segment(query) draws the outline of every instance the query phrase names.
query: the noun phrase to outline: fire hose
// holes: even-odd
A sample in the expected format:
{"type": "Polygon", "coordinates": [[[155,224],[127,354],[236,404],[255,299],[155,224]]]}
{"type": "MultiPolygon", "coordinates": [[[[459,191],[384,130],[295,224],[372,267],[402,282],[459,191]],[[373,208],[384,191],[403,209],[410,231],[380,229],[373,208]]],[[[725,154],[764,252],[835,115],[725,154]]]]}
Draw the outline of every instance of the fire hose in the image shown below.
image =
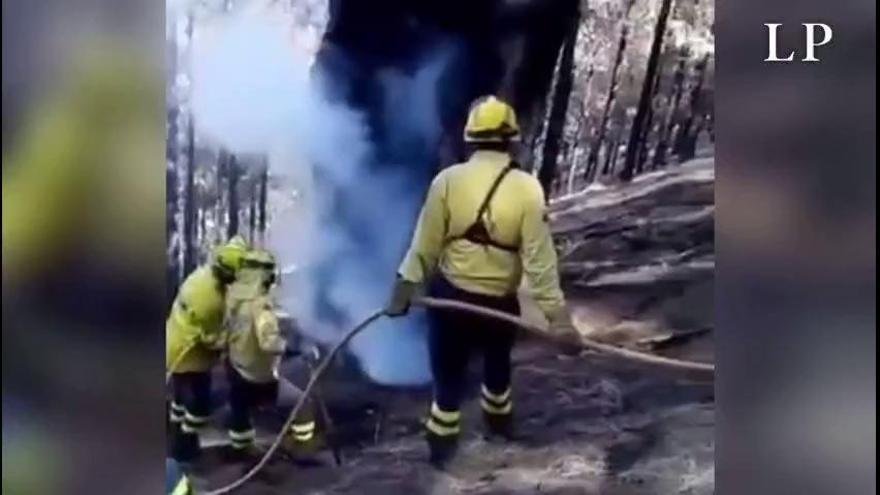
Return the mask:
{"type": "MultiPolygon", "coordinates": [[[[257,463],[238,479],[222,487],[209,491],[203,495],[222,495],[230,493],[239,488],[253,478],[264,468],[283,442],[286,433],[291,427],[300,411],[315,388],[318,381],[333,361],[336,355],[358,334],[384,315],[384,310],[377,310],[345,334],[329,351],[324,358],[315,368],[304,390],[272,444],[257,463]]],[[[585,348],[631,361],[681,370],[709,374],[714,374],[714,365],[706,363],[679,360],[635,351],[597,342],[591,339],[581,336],[580,342],[585,348]]],[[[565,336],[552,336],[540,327],[521,318],[507,313],[459,301],[426,297],[415,299],[414,305],[430,308],[464,311],[487,317],[504,320],[526,331],[551,340],[570,342],[565,336]]],[[[183,356],[193,347],[189,346],[176,361],[175,365],[181,361],[183,356]]],[[[166,383],[170,374],[166,375],[166,383]]]]}

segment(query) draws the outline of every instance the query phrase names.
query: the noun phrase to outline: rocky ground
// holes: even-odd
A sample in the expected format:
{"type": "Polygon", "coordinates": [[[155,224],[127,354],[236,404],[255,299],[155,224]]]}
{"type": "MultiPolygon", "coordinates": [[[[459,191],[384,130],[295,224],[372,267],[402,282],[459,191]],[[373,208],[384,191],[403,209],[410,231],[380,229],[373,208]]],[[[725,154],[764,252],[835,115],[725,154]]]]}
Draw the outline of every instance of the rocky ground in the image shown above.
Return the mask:
{"type": "MultiPolygon", "coordinates": [[[[525,337],[515,350],[515,403],[520,439],[505,445],[483,440],[475,387],[465,409],[465,430],[458,460],[445,472],[434,471],[427,463],[420,422],[430,398],[430,390],[385,389],[370,384],[342,368],[333,370],[322,390],[335,424],[335,441],[345,457],[340,467],[325,453],[320,466],[307,468],[282,460],[274,461],[260,477],[236,493],[248,494],[604,494],[709,494],[714,492],[714,396],[712,380],[614,360],[586,352],[578,356],[565,356],[539,339],[525,337]]],[[[561,271],[580,331],[596,339],[689,360],[712,361],[712,278],[714,270],[713,190],[714,172],[710,157],[642,177],[630,185],[591,190],[587,194],[558,200],[552,207],[553,230],[563,253],[561,271]]],[[[197,482],[201,486],[217,487],[239,476],[241,468],[219,464],[209,451],[197,482]]],[[[268,420],[264,426],[266,439],[278,421],[268,420]]]]}

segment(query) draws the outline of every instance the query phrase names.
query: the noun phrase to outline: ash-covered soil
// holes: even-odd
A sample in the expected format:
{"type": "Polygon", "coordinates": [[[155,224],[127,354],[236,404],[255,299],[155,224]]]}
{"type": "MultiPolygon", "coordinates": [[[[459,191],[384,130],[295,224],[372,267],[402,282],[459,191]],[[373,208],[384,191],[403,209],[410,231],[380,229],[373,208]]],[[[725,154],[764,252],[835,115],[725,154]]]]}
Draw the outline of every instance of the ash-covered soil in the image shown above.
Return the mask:
{"type": "MultiPolygon", "coordinates": [[[[430,398],[429,390],[405,391],[383,389],[346,377],[345,383],[332,380],[323,391],[335,421],[336,440],[344,455],[343,465],[337,468],[328,452],[321,455],[323,466],[305,468],[280,459],[273,462],[261,477],[239,490],[243,494],[584,494],[710,494],[714,487],[714,408],[712,383],[690,381],[661,370],[630,366],[591,354],[568,357],[538,341],[522,342],[515,351],[515,401],[519,439],[511,443],[490,443],[483,439],[475,387],[464,409],[465,423],[459,457],[447,472],[438,472],[428,465],[420,424],[430,398]]],[[[213,487],[236,478],[242,468],[212,464],[207,478],[198,481],[213,487]]],[[[479,383],[476,373],[472,383],[479,383]]]]}
{"type": "MultiPolygon", "coordinates": [[[[328,452],[322,453],[322,466],[305,468],[277,458],[260,477],[237,492],[243,494],[484,494],[586,494],[623,495],[709,494],[714,492],[714,393],[711,379],[611,359],[585,352],[573,358],[535,337],[520,342],[515,351],[514,401],[520,439],[508,444],[489,443],[482,438],[477,392],[479,362],[473,363],[473,388],[464,409],[464,430],[458,460],[444,473],[429,467],[420,424],[430,402],[429,389],[391,389],[374,386],[345,366],[334,368],[321,389],[334,422],[335,442],[345,458],[342,466],[336,466],[328,452]]],[[[555,202],[550,211],[554,234],[560,246],[563,285],[580,332],[594,339],[675,358],[713,362],[714,168],[710,157],[640,177],[634,183],[602,188],[555,202]]],[[[198,485],[217,487],[240,476],[242,468],[219,464],[208,455],[198,485]]],[[[276,432],[280,419],[264,421],[263,441],[276,432]]],[[[306,377],[291,365],[283,373],[301,385],[306,377]]],[[[533,305],[524,299],[524,317],[541,320],[533,305]]]]}

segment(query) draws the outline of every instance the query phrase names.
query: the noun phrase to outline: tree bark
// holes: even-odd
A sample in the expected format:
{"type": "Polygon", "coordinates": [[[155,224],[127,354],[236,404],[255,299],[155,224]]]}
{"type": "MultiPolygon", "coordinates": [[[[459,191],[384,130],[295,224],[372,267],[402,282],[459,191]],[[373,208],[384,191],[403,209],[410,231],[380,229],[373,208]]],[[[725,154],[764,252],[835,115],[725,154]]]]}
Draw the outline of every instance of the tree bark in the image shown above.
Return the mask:
{"type": "Polygon", "coordinates": [[[175,241],[175,237],[178,233],[177,221],[178,209],[178,186],[179,182],[177,165],[178,159],[178,126],[177,121],[179,113],[176,107],[168,111],[168,129],[166,157],[167,162],[166,169],[166,245],[167,255],[166,282],[168,304],[172,302],[180,281],[179,250],[179,239],[175,241]]]}
{"type": "MultiPolygon", "coordinates": [[[[572,194],[574,186],[574,179],[577,168],[579,162],[578,158],[582,155],[578,154],[579,148],[577,144],[583,131],[583,127],[586,119],[583,115],[579,115],[574,135],[575,142],[571,153],[569,170],[566,176],[566,194],[572,194]]],[[[592,72],[591,68],[585,83],[588,84],[592,72]]]]}
{"type": "Polygon", "coordinates": [[[635,173],[636,175],[643,172],[645,163],[647,161],[648,147],[652,130],[654,124],[655,110],[657,95],[660,91],[660,86],[662,75],[662,67],[658,69],[654,82],[652,85],[652,93],[650,97],[650,103],[648,113],[639,138],[639,143],[637,155],[637,161],[635,173]]]}
{"type": "Polygon", "coordinates": [[[695,155],[696,137],[696,133],[693,129],[694,123],[700,111],[702,88],[705,81],[705,76],[709,60],[709,54],[706,54],[695,68],[696,81],[690,95],[690,102],[688,115],[682,125],[676,138],[675,151],[679,158],[679,163],[692,159],[695,155]]]}
{"type": "Polygon", "coordinates": [[[658,67],[661,49],[672,4],[672,0],[662,0],[660,9],[654,31],[653,39],[642,89],[635,117],[633,121],[627,146],[624,166],[620,174],[620,179],[626,181],[631,180],[635,172],[638,159],[637,152],[641,132],[650,109],[650,101],[652,93],[652,87],[658,67]]]}
{"type": "Polygon", "coordinates": [[[631,1],[628,5],[624,19],[614,64],[612,69],[608,92],[606,97],[602,115],[598,127],[598,133],[591,146],[587,161],[587,168],[585,172],[585,177],[587,182],[591,182],[595,177],[598,170],[598,155],[607,133],[607,127],[611,109],[616,99],[616,94],[618,87],[617,81],[620,69],[627,44],[629,28],[626,24],[629,12],[635,1],[631,1]]]}
{"type": "Polygon", "coordinates": [[[256,230],[256,219],[258,198],[257,189],[259,178],[249,173],[249,210],[248,214],[249,230],[249,240],[251,244],[255,244],[256,240],[255,236],[256,230]]]}
{"type": "Polygon", "coordinates": [[[267,226],[267,206],[268,184],[268,163],[265,163],[261,170],[259,186],[259,214],[258,229],[262,239],[265,234],[267,226]]]}
{"type": "Polygon", "coordinates": [[[195,157],[194,123],[192,114],[188,116],[187,137],[187,163],[185,180],[184,199],[184,231],[183,235],[184,253],[184,277],[194,270],[197,263],[197,256],[195,240],[196,226],[195,210],[196,206],[195,193],[195,170],[196,166],[195,157]]]}
{"type": "Polygon", "coordinates": [[[684,84],[684,78],[686,63],[686,50],[682,55],[677,65],[676,70],[673,76],[673,93],[661,130],[661,135],[659,136],[652,160],[652,169],[656,169],[665,164],[669,141],[675,124],[677,111],[683,94],[684,84]]]}
{"type": "Polygon", "coordinates": [[[236,156],[230,153],[227,158],[227,169],[228,175],[227,179],[228,195],[228,213],[227,238],[229,239],[239,234],[239,213],[240,209],[238,192],[239,176],[240,174],[236,156]]]}
{"type": "Polygon", "coordinates": [[[557,162],[573,84],[574,56],[574,51],[577,39],[580,16],[576,15],[570,21],[567,34],[560,51],[556,85],[554,89],[543,152],[542,161],[538,174],[538,178],[544,191],[545,198],[548,202],[552,194],[552,187],[557,175],[557,162]]]}

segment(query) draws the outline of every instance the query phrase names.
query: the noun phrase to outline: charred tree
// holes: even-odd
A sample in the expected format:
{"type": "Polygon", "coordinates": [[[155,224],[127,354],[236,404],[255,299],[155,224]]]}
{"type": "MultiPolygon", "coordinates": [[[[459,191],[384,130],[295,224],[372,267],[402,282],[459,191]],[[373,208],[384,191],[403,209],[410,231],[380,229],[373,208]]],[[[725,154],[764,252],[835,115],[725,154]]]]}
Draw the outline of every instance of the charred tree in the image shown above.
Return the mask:
{"type": "Polygon", "coordinates": [[[193,271],[197,263],[196,228],[195,170],[196,169],[194,127],[193,116],[189,114],[187,128],[187,161],[184,190],[184,228],[183,235],[184,257],[184,275],[187,275],[193,271]]]}
{"type": "Polygon", "coordinates": [[[238,190],[240,172],[236,156],[230,153],[226,157],[227,163],[226,171],[227,173],[228,221],[226,234],[227,238],[231,238],[239,234],[239,222],[240,204],[238,190]]]}
{"type": "Polygon", "coordinates": [[[612,138],[606,145],[605,161],[602,168],[602,175],[607,175],[613,172],[616,165],[619,152],[620,142],[620,135],[622,131],[618,129],[612,138]]]}
{"type": "Polygon", "coordinates": [[[679,157],[679,163],[692,159],[695,155],[696,150],[697,132],[694,128],[695,121],[699,117],[702,110],[702,106],[701,97],[710,55],[706,54],[703,59],[699,62],[695,68],[695,81],[690,94],[690,103],[687,116],[682,124],[676,137],[674,152],[679,157]]]}
{"type": "Polygon", "coordinates": [[[666,115],[660,131],[651,164],[651,168],[655,169],[665,165],[667,152],[675,123],[675,119],[684,89],[687,50],[684,49],[673,76],[673,87],[671,99],[667,109],[666,115]]]}
{"type": "MultiPolygon", "coordinates": [[[[569,21],[576,12],[580,0],[556,0],[544,2],[508,2],[497,0],[423,0],[414,3],[397,0],[330,0],[327,26],[315,57],[312,73],[330,97],[363,114],[364,128],[372,153],[359,165],[363,171],[379,174],[391,173],[408,186],[407,192],[422,198],[439,168],[464,158],[463,127],[471,103],[480,96],[495,94],[509,101],[516,110],[527,143],[532,123],[544,116],[540,109],[552,80],[556,59],[546,55],[558,53],[569,21]],[[428,89],[436,103],[429,111],[435,111],[439,126],[420,128],[402,124],[403,111],[388,106],[389,72],[413,74],[438,54],[443,56],[437,79],[428,89]]],[[[403,233],[379,241],[375,240],[376,219],[368,216],[361,184],[344,184],[316,173],[313,191],[327,201],[317,221],[330,223],[358,247],[360,268],[378,278],[394,269],[376,263],[393,243],[395,249],[402,249],[409,240],[403,233]]],[[[351,271],[341,271],[337,260],[330,257],[310,268],[318,286],[313,298],[315,314],[327,324],[347,326],[346,308],[340,307],[330,291],[333,281],[348,278],[351,271]]],[[[414,200],[413,205],[394,210],[392,219],[405,225],[415,224],[419,208],[414,200]]]]}
{"type": "Polygon", "coordinates": [[[651,103],[649,107],[648,113],[639,138],[639,143],[637,155],[637,160],[635,174],[639,174],[643,172],[648,153],[648,146],[654,125],[655,109],[657,102],[657,95],[660,91],[660,86],[662,75],[662,67],[657,73],[654,81],[652,85],[652,94],[650,98],[651,103]]]}
{"type": "Polygon", "coordinates": [[[627,23],[630,10],[635,2],[631,0],[628,4],[624,15],[622,16],[623,22],[614,63],[612,67],[608,92],[606,96],[602,114],[597,129],[597,134],[591,145],[587,160],[587,165],[585,173],[585,179],[589,182],[594,179],[598,168],[598,155],[607,133],[607,128],[611,110],[616,99],[616,93],[618,89],[618,79],[620,67],[622,63],[628,40],[629,28],[627,23]]]}
{"type": "Polygon", "coordinates": [[[166,286],[168,290],[168,303],[170,304],[174,297],[179,282],[179,273],[180,269],[179,262],[179,244],[175,239],[178,233],[177,228],[178,202],[178,186],[179,182],[177,169],[178,147],[178,128],[177,121],[179,113],[175,107],[168,112],[168,125],[166,147],[166,240],[167,253],[166,286]]]}
{"type": "Polygon", "coordinates": [[[552,187],[557,175],[557,163],[562,135],[564,128],[573,84],[574,54],[580,20],[579,15],[571,19],[567,34],[560,53],[555,87],[553,93],[550,113],[548,119],[546,136],[542,152],[542,161],[538,174],[538,178],[544,191],[546,200],[549,201],[552,191],[552,187]]]}
{"type": "Polygon", "coordinates": [[[625,181],[631,180],[636,171],[637,161],[637,153],[640,135],[650,110],[651,98],[655,76],[658,69],[661,49],[672,4],[672,0],[662,0],[660,9],[654,31],[653,39],[643,84],[636,112],[631,129],[627,146],[624,166],[620,174],[620,178],[625,181]]]}
{"type": "Polygon", "coordinates": [[[261,236],[265,234],[267,223],[267,206],[268,184],[268,165],[266,162],[260,171],[259,182],[258,212],[259,216],[258,223],[258,230],[261,236]]]}
{"type": "Polygon", "coordinates": [[[254,245],[256,241],[255,232],[256,234],[256,220],[258,197],[257,191],[258,179],[251,174],[249,174],[249,202],[248,217],[249,241],[254,245]]]}

